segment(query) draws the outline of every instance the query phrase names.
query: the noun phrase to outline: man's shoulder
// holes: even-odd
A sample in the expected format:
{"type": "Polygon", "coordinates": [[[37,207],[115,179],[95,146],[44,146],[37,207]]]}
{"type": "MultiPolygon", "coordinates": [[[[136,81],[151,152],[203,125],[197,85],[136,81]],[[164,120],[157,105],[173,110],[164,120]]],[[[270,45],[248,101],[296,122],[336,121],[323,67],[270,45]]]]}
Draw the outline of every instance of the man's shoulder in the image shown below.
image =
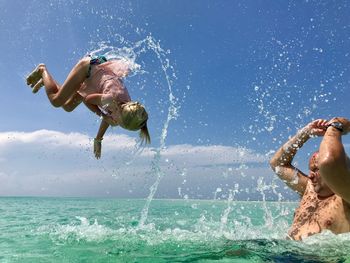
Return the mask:
{"type": "Polygon", "coordinates": [[[348,202],[344,199],[338,195],[336,195],[338,200],[340,200],[338,201],[342,203],[342,204],[350,209],[350,203],[348,202]]]}

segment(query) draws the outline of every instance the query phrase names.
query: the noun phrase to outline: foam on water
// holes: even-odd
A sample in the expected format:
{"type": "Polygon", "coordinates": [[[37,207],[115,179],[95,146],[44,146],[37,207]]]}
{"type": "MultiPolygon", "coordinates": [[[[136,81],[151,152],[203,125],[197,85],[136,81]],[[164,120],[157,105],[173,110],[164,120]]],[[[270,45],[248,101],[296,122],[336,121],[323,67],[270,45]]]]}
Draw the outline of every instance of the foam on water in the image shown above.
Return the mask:
{"type": "Polygon", "coordinates": [[[89,222],[88,218],[80,217],[76,217],[81,223],[74,224],[40,227],[37,231],[42,235],[48,234],[54,243],[63,244],[73,244],[78,242],[101,243],[112,241],[116,244],[130,244],[130,249],[136,249],[137,246],[145,246],[166,253],[163,249],[169,249],[169,246],[176,246],[187,247],[188,251],[195,250],[204,245],[214,253],[219,250],[224,250],[226,254],[246,251],[243,253],[255,253],[261,258],[266,258],[284,255],[294,255],[293,257],[304,259],[309,257],[314,258],[340,259],[347,256],[350,251],[350,234],[335,235],[328,231],[323,232],[310,237],[301,242],[298,242],[284,239],[285,233],[289,226],[288,222],[282,219],[275,222],[274,227],[266,227],[266,223],[259,226],[253,226],[247,217],[246,223],[242,220],[236,220],[223,231],[221,221],[214,222],[202,216],[189,230],[180,226],[176,227],[166,227],[162,230],[153,223],[149,223],[141,228],[136,226],[122,227],[115,229],[99,224],[96,219],[89,222]]]}
{"type": "Polygon", "coordinates": [[[181,200],[152,200],[152,211],[148,218],[149,223],[140,228],[138,224],[139,210],[143,206],[144,200],[110,200],[44,199],[36,198],[28,202],[24,199],[1,199],[8,205],[7,211],[0,220],[0,227],[2,234],[0,245],[2,259],[26,262],[31,259],[41,263],[40,258],[45,257],[47,261],[58,262],[84,259],[99,262],[114,260],[145,260],[145,262],[199,261],[209,259],[219,263],[229,259],[245,260],[253,258],[261,262],[330,262],[330,259],[338,263],[350,253],[350,234],[335,235],[326,231],[308,238],[300,242],[285,239],[290,223],[289,217],[296,204],[267,202],[265,207],[272,212],[273,226],[264,221],[264,211],[259,202],[236,202],[181,200]]]}
{"type": "Polygon", "coordinates": [[[38,227],[38,232],[42,234],[48,234],[53,238],[59,241],[72,242],[77,241],[98,242],[102,242],[106,240],[114,240],[125,241],[125,239],[131,239],[135,240],[139,239],[144,241],[149,245],[156,245],[165,242],[209,242],[218,241],[223,238],[231,241],[240,240],[263,239],[279,239],[284,237],[288,225],[286,221],[282,220],[278,221],[278,227],[274,227],[274,229],[268,228],[265,225],[257,226],[252,225],[249,219],[243,220],[235,220],[231,223],[225,222],[224,225],[226,226],[223,230],[223,221],[214,221],[203,216],[199,218],[195,224],[190,226],[186,225],[185,221],[175,223],[179,226],[167,227],[161,229],[154,223],[149,223],[141,228],[137,226],[122,227],[115,229],[98,223],[97,219],[88,220],[88,218],[76,216],[80,223],[74,223],[65,225],[45,226],[38,227]]]}

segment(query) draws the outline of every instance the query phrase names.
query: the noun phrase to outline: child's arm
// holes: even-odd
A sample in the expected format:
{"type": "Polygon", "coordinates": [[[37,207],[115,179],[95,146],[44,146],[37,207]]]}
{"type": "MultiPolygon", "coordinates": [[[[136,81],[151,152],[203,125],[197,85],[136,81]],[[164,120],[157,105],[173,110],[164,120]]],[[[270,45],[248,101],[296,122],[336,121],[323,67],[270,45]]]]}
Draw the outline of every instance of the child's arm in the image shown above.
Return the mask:
{"type": "Polygon", "coordinates": [[[116,103],[115,102],[115,101],[111,95],[105,95],[97,93],[93,94],[91,94],[85,97],[84,102],[89,104],[98,106],[103,107],[110,106],[116,103]]]}
{"type": "MultiPolygon", "coordinates": [[[[103,137],[105,133],[109,126],[109,125],[103,118],[102,120],[99,129],[95,138],[94,139],[94,153],[96,158],[99,159],[101,156],[102,143],[103,137]]],[[[102,95],[100,94],[90,94],[85,98],[84,102],[87,107],[93,112],[97,114],[99,116],[105,117],[105,116],[101,111],[98,106],[99,104],[101,107],[101,99],[102,95]]]]}
{"type": "Polygon", "coordinates": [[[85,102],[84,103],[88,109],[89,109],[96,114],[101,117],[102,115],[103,117],[103,114],[99,108],[98,109],[97,105],[92,104],[85,102]]]}
{"type": "Polygon", "coordinates": [[[103,116],[103,114],[99,108],[100,107],[97,107],[102,105],[101,100],[102,95],[97,93],[95,94],[91,94],[85,97],[84,102],[83,100],[84,104],[88,107],[88,109],[95,113],[99,116],[103,116]]]}
{"type": "Polygon", "coordinates": [[[111,117],[106,115],[102,112],[98,106],[103,106],[103,104],[109,103],[109,98],[105,99],[102,104],[102,94],[101,94],[95,93],[97,94],[91,94],[87,96],[86,97],[84,101],[85,105],[92,111],[96,113],[98,116],[102,116],[103,118],[100,125],[98,132],[95,139],[94,140],[94,153],[96,158],[99,159],[101,155],[102,142],[104,134],[110,125],[116,125],[118,124],[113,122],[115,122],[111,117]]]}
{"type": "Polygon", "coordinates": [[[102,97],[102,94],[96,93],[95,94],[91,94],[87,96],[86,96],[84,101],[85,103],[97,106],[103,106],[101,101],[102,97]]]}
{"type": "Polygon", "coordinates": [[[98,131],[96,136],[94,139],[94,153],[96,158],[99,159],[101,156],[102,143],[103,137],[105,133],[109,126],[109,124],[104,120],[102,120],[98,131]]]}

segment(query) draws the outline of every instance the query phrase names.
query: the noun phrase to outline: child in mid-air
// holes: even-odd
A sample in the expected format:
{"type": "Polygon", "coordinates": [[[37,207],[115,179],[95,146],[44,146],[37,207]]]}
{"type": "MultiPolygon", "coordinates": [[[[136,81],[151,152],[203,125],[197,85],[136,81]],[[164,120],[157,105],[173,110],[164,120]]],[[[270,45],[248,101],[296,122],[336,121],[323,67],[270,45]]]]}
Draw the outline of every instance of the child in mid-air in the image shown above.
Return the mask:
{"type": "Polygon", "coordinates": [[[150,143],[150,137],[147,126],[148,115],[143,105],[137,102],[131,101],[129,94],[123,82],[123,78],[127,76],[129,72],[129,68],[126,62],[119,60],[108,60],[103,56],[94,57],[88,56],[81,59],[73,68],[64,82],[61,86],[55,81],[48,71],[44,64],[39,64],[27,78],[27,85],[30,85],[33,93],[38,92],[41,87],[45,86],[47,96],[51,103],[55,107],[62,107],[65,111],[72,112],[82,101],[92,111],[103,118],[94,141],[94,153],[96,158],[99,159],[101,155],[101,144],[105,133],[109,126],[120,126],[128,130],[135,131],[140,130],[140,134],[141,140],[150,143]]]}

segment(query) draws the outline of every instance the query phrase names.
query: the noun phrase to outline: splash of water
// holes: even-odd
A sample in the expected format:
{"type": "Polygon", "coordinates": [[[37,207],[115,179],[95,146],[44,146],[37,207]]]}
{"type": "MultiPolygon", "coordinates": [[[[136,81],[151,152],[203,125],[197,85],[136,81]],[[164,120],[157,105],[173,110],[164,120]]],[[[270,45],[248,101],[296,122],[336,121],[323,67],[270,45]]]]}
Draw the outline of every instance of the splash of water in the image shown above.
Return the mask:
{"type": "Polygon", "coordinates": [[[227,224],[228,218],[229,215],[232,210],[232,203],[234,198],[234,194],[237,192],[238,186],[237,184],[235,191],[229,191],[229,196],[227,202],[227,207],[224,212],[221,218],[220,231],[220,233],[223,233],[224,229],[227,224]]]}
{"type": "Polygon", "coordinates": [[[161,64],[162,69],[167,82],[168,89],[169,95],[169,104],[167,117],[163,125],[160,140],[160,146],[156,151],[153,159],[151,168],[152,172],[156,175],[156,180],[150,188],[150,193],[147,199],[144,207],[141,213],[140,223],[140,227],[143,227],[147,219],[149,207],[152,200],[158,188],[159,184],[161,180],[165,174],[160,168],[161,152],[165,147],[165,142],[167,135],[168,128],[171,120],[178,118],[178,112],[179,106],[177,106],[177,98],[173,95],[172,86],[172,82],[168,73],[169,70],[172,70],[169,61],[165,56],[164,50],[160,46],[160,44],[153,41],[153,38],[148,38],[151,49],[154,51],[161,64]]]}
{"type": "MultiPolygon", "coordinates": [[[[136,63],[136,59],[142,54],[151,51],[155,54],[161,66],[168,90],[168,97],[169,103],[167,116],[164,122],[161,134],[158,148],[154,150],[154,156],[151,165],[151,171],[153,175],[156,175],[156,180],[150,188],[150,192],[145,205],[141,212],[140,225],[142,228],[147,220],[148,210],[151,202],[158,188],[158,186],[164,174],[160,167],[161,155],[161,151],[165,149],[165,142],[167,137],[169,124],[172,120],[177,118],[179,109],[178,100],[174,95],[172,86],[173,82],[171,78],[175,76],[173,67],[171,66],[168,58],[166,57],[169,52],[164,50],[160,45],[160,43],[150,35],[146,37],[146,38],[135,43],[129,47],[116,48],[104,42],[101,42],[98,49],[88,52],[92,55],[100,54],[102,53],[109,59],[123,59],[129,66],[133,75],[140,74],[144,74],[145,72],[140,65],[136,63]]],[[[119,36],[119,42],[126,43],[125,39],[119,36]]]]}
{"type": "MultiPolygon", "coordinates": [[[[174,68],[170,64],[170,60],[166,57],[169,51],[165,51],[160,45],[159,41],[150,35],[145,38],[145,39],[138,41],[131,45],[123,38],[121,36],[117,35],[119,42],[130,45],[119,48],[109,45],[105,42],[99,43],[99,48],[88,53],[92,55],[97,55],[102,53],[109,59],[120,59],[126,62],[132,71],[132,76],[139,74],[144,74],[146,73],[136,61],[139,56],[149,51],[153,52],[160,64],[167,85],[169,105],[167,111],[167,115],[162,129],[158,148],[154,150],[154,156],[151,165],[151,173],[156,176],[156,180],[150,188],[150,193],[142,210],[140,219],[139,226],[143,227],[147,219],[150,204],[158,188],[159,183],[165,174],[160,167],[161,153],[165,148],[167,135],[170,122],[178,117],[178,109],[179,111],[178,99],[174,96],[172,87],[173,83],[172,78],[175,78],[174,68]]],[[[134,153],[142,153],[137,146],[134,153]]],[[[133,161],[127,163],[129,164],[133,161]]]]}

